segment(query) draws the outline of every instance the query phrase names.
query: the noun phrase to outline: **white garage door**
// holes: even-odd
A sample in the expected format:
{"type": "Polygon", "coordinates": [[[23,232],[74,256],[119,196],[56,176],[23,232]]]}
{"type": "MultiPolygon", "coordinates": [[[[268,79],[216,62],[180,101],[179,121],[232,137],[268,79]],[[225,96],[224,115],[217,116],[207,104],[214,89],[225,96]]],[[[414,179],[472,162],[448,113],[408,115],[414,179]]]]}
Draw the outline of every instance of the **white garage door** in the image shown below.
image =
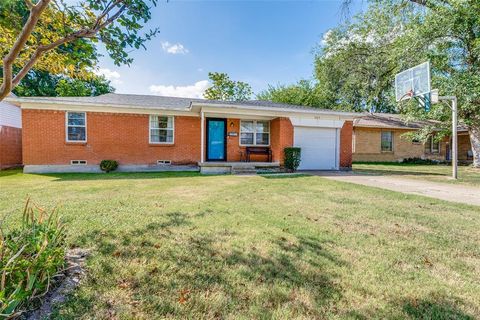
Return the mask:
{"type": "Polygon", "coordinates": [[[301,162],[299,168],[301,170],[333,170],[338,169],[337,164],[337,130],[336,128],[300,127],[296,126],[294,129],[294,146],[301,148],[301,162]]]}

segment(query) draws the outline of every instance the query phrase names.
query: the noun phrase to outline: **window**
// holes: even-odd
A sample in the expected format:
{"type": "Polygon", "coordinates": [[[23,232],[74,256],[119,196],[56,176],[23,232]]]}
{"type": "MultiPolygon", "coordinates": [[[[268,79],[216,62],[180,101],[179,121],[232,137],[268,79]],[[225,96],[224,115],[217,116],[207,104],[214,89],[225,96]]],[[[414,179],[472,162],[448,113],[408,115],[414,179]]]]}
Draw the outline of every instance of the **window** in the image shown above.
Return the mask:
{"type": "Polygon", "coordinates": [[[389,152],[393,151],[393,132],[391,131],[382,131],[381,134],[381,151],[384,152],[389,152]]]}
{"type": "Polygon", "coordinates": [[[425,152],[435,154],[440,152],[440,143],[439,141],[435,141],[433,137],[431,135],[426,142],[425,145],[425,152]]]}
{"type": "Polygon", "coordinates": [[[67,142],[86,142],[86,112],[66,112],[67,122],[67,142]]]}
{"type": "Polygon", "coordinates": [[[161,116],[152,115],[150,118],[150,143],[161,144],[170,144],[174,142],[174,118],[171,116],[161,116]]]}
{"type": "Polygon", "coordinates": [[[240,145],[251,145],[268,146],[270,143],[269,121],[242,120],[240,124],[240,145]]]}

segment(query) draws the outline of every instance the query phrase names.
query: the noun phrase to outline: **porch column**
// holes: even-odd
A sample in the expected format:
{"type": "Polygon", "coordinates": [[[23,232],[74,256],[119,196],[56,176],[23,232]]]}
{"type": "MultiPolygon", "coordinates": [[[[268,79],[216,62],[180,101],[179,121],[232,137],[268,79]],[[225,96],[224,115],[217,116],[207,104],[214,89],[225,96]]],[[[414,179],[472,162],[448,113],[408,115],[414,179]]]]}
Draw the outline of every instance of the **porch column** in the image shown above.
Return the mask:
{"type": "Polygon", "coordinates": [[[204,119],[204,114],[202,110],[201,113],[201,163],[205,162],[204,161],[204,153],[205,139],[204,134],[205,136],[204,119]]]}

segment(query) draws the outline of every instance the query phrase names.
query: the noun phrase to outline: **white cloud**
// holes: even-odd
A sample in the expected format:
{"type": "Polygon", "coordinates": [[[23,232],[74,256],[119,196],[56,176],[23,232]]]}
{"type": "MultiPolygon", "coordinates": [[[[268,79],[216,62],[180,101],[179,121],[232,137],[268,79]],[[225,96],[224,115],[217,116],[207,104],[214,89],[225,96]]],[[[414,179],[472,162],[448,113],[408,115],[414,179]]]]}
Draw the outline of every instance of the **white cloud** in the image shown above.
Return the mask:
{"type": "Polygon", "coordinates": [[[322,38],[321,43],[322,45],[326,45],[330,39],[331,35],[332,37],[333,32],[330,28],[328,31],[324,33],[322,38]]]}
{"type": "Polygon", "coordinates": [[[179,43],[171,44],[170,42],[166,41],[161,43],[162,47],[163,50],[168,53],[173,54],[186,54],[190,51],[189,50],[179,43]]]}
{"type": "Polygon", "coordinates": [[[119,72],[110,70],[111,69],[105,68],[101,68],[99,69],[94,71],[94,73],[100,76],[104,76],[107,80],[109,80],[115,85],[122,84],[123,82],[124,81],[120,80],[121,76],[119,72]]]}
{"type": "Polygon", "coordinates": [[[179,86],[167,85],[169,86],[161,85],[151,85],[149,88],[150,92],[156,95],[165,96],[177,97],[194,98],[203,98],[203,94],[206,89],[210,86],[209,80],[201,80],[192,85],[183,86],[179,86]]]}

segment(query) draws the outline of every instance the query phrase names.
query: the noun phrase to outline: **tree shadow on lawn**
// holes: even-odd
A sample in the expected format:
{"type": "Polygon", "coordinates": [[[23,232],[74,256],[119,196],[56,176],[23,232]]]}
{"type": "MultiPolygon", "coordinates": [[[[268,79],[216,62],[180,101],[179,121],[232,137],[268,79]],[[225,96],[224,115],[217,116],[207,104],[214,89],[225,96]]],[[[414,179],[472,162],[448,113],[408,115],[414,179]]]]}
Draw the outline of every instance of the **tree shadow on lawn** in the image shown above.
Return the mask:
{"type": "Polygon", "coordinates": [[[0,178],[3,177],[14,175],[17,175],[22,174],[22,169],[20,168],[8,168],[10,169],[6,169],[0,170],[0,178]]]}
{"type": "Polygon", "coordinates": [[[86,292],[90,292],[89,299],[73,297],[62,312],[62,318],[78,317],[94,309],[105,314],[97,314],[100,319],[113,311],[120,318],[127,316],[127,309],[133,314],[140,309],[146,317],[154,318],[163,316],[221,318],[242,314],[248,317],[267,318],[280,311],[292,315],[317,318],[324,316],[331,307],[331,302],[340,299],[342,290],[335,285],[337,276],[334,271],[345,263],[326,250],[319,239],[304,236],[272,238],[267,249],[255,243],[239,247],[229,241],[237,235],[233,229],[213,232],[199,232],[186,213],[175,212],[169,214],[166,221],[151,223],[141,228],[124,233],[109,231],[94,231],[79,238],[77,243],[81,245],[93,244],[96,248],[91,264],[95,265],[85,286],[90,287],[86,292]],[[122,299],[107,302],[105,297],[117,290],[119,283],[128,283],[124,289],[130,291],[128,295],[137,297],[136,303],[126,308],[122,299]],[[105,283],[100,287],[95,286],[100,280],[105,283]]]}
{"type": "Polygon", "coordinates": [[[465,313],[457,308],[450,302],[444,299],[437,300],[439,301],[431,300],[409,301],[402,301],[400,305],[403,305],[403,312],[407,315],[412,319],[424,319],[447,320],[473,320],[474,317],[465,313]]]}
{"type": "Polygon", "coordinates": [[[427,299],[411,300],[404,299],[394,302],[390,305],[390,308],[383,309],[377,314],[372,314],[371,310],[351,310],[346,314],[348,319],[367,320],[373,317],[376,319],[400,319],[423,320],[474,320],[474,317],[458,309],[455,305],[464,304],[461,300],[457,298],[455,303],[448,299],[431,297],[427,299]]]}
{"type": "Polygon", "coordinates": [[[194,178],[208,177],[195,171],[172,171],[170,172],[121,172],[99,173],[62,173],[40,174],[31,174],[35,175],[56,178],[52,181],[84,181],[107,180],[127,180],[138,179],[142,180],[147,179],[154,179],[177,178],[187,178],[196,177],[194,178]]]}

